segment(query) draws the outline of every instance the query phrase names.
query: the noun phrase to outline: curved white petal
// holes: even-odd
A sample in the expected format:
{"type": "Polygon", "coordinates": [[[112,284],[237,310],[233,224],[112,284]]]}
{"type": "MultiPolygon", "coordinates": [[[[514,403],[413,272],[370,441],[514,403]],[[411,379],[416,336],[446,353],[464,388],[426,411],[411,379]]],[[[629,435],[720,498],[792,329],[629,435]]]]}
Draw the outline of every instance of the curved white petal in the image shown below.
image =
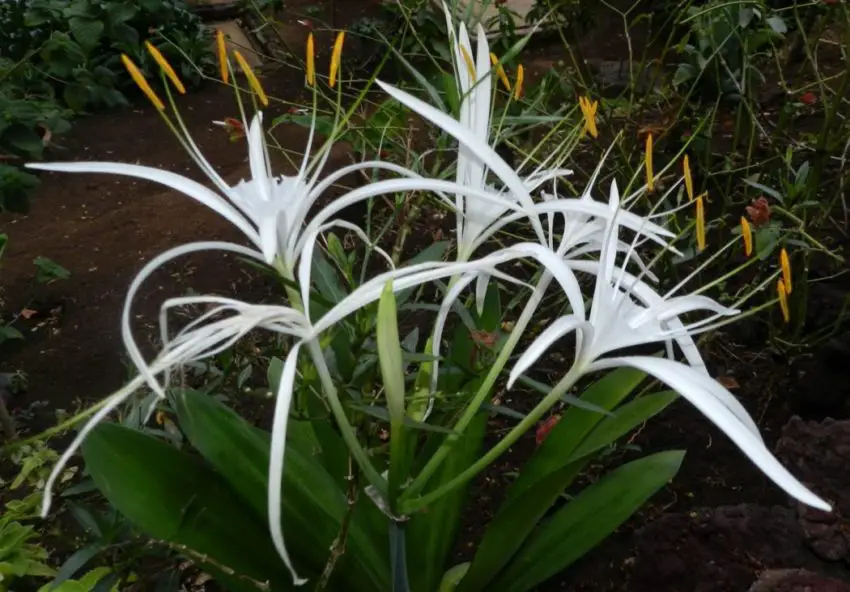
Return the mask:
{"type": "Polygon", "coordinates": [[[511,371],[508,382],[509,390],[518,378],[523,374],[557,341],[574,330],[579,330],[586,333],[585,339],[591,337],[592,328],[583,318],[573,315],[567,315],[559,318],[552,323],[534,340],[520,357],[511,371]]]}
{"type": "Polygon", "coordinates": [[[258,233],[242,214],[223,198],[203,185],[180,175],[151,167],[129,164],[106,162],[81,162],[77,163],[28,163],[26,168],[59,172],[100,173],[122,175],[152,181],[166,186],[186,195],[219,214],[236,226],[253,243],[259,247],[260,241],[258,233]]]}
{"type": "MultiPolygon", "coordinates": [[[[529,212],[533,210],[534,204],[522,180],[514,170],[485,142],[476,137],[465,127],[447,115],[415,97],[390,85],[377,81],[378,85],[392,97],[442,129],[467,147],[500,178],[515,199],[517,199],[524,209],[529,212]]],[[[545,236],[540,220],[531,215],[529,219],[540,243],[545,243],[545,236]]]]}
{"type": "Polygon", "coordinates": [[[295,585],[301,585],[308,581],[297,575],[285,545],[282,521],[282,490],[287,427],[294,387],[294,381],[297,365],[297,359],[302,343],[295,343],[286,358],[283,367],[276,399],[272,428],[269,469],[268,488],[268,514],[271,538],[275,547],[291,574],[295,585]]]}
{"type": "Polygon", "coordinates": [[[694,406],[727,435],[756,465],[764,474],[791,496],[808,505],[826,511],[831,511],[830,505],[814,494],[790,473],[769,451],[760,437],[751,430],[723,401],[732,396],[722,385],[712,380],[706,381],[703,375],[686,365],[662,358],[634,356],[598,360],[591,365],[590,370],[594,371],[626,366],[632,367],[645,372],[665,383],[691,402],[694,406]]]}
{"type": "Polygon", "coordinates": [[[262,114],[257,112],[257,115],[253,118],[247,135],[247,139],[249,150],[249,164],[253,180],[259,194],[260,199],[266,202],[270,201],[271,197],[271,185],[264,138],[262,126],[262,114]]]}

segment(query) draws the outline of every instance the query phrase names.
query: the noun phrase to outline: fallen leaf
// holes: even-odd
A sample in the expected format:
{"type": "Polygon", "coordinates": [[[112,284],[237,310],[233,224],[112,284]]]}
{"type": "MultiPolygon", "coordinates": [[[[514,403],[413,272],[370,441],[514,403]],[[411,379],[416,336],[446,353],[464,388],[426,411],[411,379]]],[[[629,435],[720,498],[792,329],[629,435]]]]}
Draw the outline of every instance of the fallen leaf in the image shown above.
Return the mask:
{"type": "Polygon", "coordinates": [[[737,389],[741,387],[735,378],[731,376],[721,376],[716,378],[716,381],[726,388],[730,390],[737,389]]]}

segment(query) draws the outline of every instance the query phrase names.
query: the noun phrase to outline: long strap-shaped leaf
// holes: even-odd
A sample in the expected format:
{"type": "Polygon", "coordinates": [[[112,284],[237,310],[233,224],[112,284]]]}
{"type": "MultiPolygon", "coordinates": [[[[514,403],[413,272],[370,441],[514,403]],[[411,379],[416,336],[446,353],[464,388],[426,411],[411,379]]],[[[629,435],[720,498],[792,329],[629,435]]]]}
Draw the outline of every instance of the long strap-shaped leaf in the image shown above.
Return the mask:
{"type": "Polygon", "coordinates": [[[511,564],[508,570],[498,577],[499,589],[505,592],[526,592],[567,567],[602,541],[675,476],[684,456],[684,451],[666,451],[642,458],[620,467],[583,491],[542,526],[511,564]]]}
{"type": "MultiPolygon", "coordinates": [[[[196,391],[186,390],[175,395],[175,406],[181,426],[189,440],[214,467],[226,478],[253,510],[256,516],[265,521],[270,438],[269,434],[250,425],[237,414],[212,398],[196,391]]],[[[319,460],[311,455],[308,438],[299,438],[295,428],[287,450],[283,484],[283,523],[285,531],[292,534],[294,557],[315,573],[320,573],[326,563],[332,543],[339,534],[348,506],[345,494],[319,460]]],[[[349,523],[345,544],[346,551],[335,569],[349,590],[387,589],[389,569],[386,557],[386,534],[379,536],[365,523],[366,509],[357,507],[349,523]]],[[[372,504],[364,497],[358,505],[372,504]]]]}
{"type": "Polygon", "coordinates": [[[184,546],[196,554],[213,560],[204,566],[230,590],[241,592],[256,592],[256,587],[247,578],[260,582],[269,581],[272,590],[292,590],[291,579],[284,569],[267,533],[267,528],[224,480],[203,464],[201,459],[189,455],[156,438],[122,426],[106,423],[93,430],[82,447],[86,467],[97,486],[111,504],[145,533],[153,538],[184,546]],[[235,575],[224,574],[222,567],[233,571],[235,575]]]}

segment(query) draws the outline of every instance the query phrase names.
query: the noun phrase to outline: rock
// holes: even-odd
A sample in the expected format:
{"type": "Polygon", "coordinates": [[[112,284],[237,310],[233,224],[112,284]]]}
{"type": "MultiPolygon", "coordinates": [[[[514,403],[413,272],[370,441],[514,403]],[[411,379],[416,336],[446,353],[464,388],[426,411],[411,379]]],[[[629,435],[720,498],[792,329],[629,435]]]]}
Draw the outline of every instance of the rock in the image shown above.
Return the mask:
{"type": "Polygon", "coordinates": [[[636,557],[632,579],[633,589],[648,590],[655,589],[667,592],[724,592],[732,590],[745,590],[763,569],[793,566],[821,569],[821,562],[805,547],[803,530],[794,509],[777,506],[770,508],[753,504],[743,504],[735,506],[725,506],[686,513],[666,514],[635,532],[636,557]]]}
{"type": "Polygon", "coordinates": [[[757,581],[750,587],[748,592],[850,592],[850,584],[802,569],[778,569],[764,571],[757,581]]]}
{"type": "Polygon", "coordinates": [[[834,504],[835,513],[827,513],[797,504],[798,521],[802,529],[806,545],[819,557],[828,561],[850,561],[850,523],[842,516],[850,516],[850,420],[836,421],[829,418],[821,422],[805,421],[798,417],[792,417],[783,429],[782,435],[776,447],[776,455],[799,479],[811,486],[816,493],[834,504]]]}

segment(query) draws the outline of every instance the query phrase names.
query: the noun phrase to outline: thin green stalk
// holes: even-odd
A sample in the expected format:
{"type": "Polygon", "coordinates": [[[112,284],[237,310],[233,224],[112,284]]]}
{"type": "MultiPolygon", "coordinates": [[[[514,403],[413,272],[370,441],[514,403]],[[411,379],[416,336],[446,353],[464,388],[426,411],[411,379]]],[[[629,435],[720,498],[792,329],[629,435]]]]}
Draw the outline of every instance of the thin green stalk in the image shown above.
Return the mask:
{"type": "Polygon", "coordinates": [[[422,509],[470,480],[496,460],[500,456],[523,435],[536,424],[539,419],[572,388],[581,377],[586,369],[585,364],[575,364],[545,398],[530,412],[501,440],[483,456],[460,474],[444,485],[418,498],[402,503],[401,508],[405,514],[410,514],[422,509]]]}
{"type": "Polygon", "coordinates": [[[553,277],[548,271],[544,271],[536,288],[529,298],[524,309],[516,323],[512,332],[489,371],[484,381],[453,427],[454,431],[460,436],[448,436],[407,488],[402,496],[402,503],[422,491],[430,478],[449,454],[456,440],[461,436],[480,408],[496,382],[508,360],[517,345],[548,287],[553,277]]]}

